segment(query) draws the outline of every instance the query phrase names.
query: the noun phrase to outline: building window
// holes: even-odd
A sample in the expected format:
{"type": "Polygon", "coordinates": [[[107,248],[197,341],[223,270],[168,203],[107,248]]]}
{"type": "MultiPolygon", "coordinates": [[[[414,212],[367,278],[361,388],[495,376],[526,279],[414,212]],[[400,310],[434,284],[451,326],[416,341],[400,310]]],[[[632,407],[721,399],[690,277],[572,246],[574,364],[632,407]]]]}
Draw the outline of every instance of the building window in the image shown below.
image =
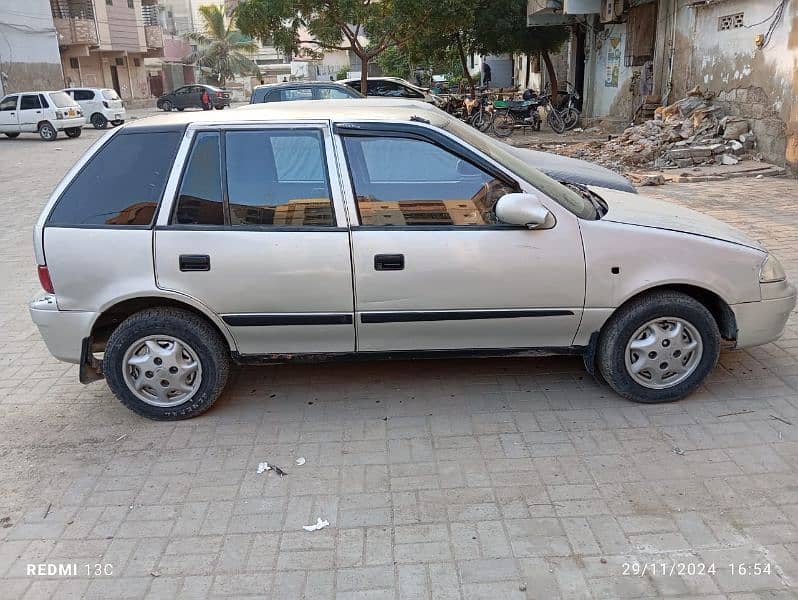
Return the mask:
{"type": "Polygon", "coordinates": [[[140,58],[134,58],[133,61],[135,67],[140,67],[141,65],[141,63],[140,58]]]}
{"type": "Polygon", "coordinates": [[[111,6],[113,6],[113,0],[105,0],[106,5],[111,6]]]}
{"type": "Polygon", "coordinates": [[[133,9],[134,7],[134,0],[127,0],[127,2],[128,8],[133,9]]]}
{"type": "Polygon", "coordinates": [[[718,31],[725,31],[733,29],[744,28],[744,12],[732,14],[719,17],[718,22],[718,31]]]}
{"type": "Polygon", "coordinates": [[[122,58],[115,58],[115,65],[118,66],[124,66],[124,59],[122,58]]]}
{"type": "Polygon", "coordinates": [[[77,70],[80,68],[79,63],[79,59],[76,57],[70,57],[69,60],[69,64],[71,69],[73,69],[77,70]]]}

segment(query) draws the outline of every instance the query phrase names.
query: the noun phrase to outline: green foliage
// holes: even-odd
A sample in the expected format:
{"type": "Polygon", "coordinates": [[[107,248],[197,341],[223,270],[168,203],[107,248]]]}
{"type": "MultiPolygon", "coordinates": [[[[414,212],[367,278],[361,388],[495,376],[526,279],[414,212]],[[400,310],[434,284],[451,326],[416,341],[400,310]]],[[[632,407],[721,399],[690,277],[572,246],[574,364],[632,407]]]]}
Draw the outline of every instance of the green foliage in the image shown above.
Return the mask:
{"type": "Polygon", "coordinates": [[[214,83],[224,86],[227,80],[238,74],[259,75],[259,67],[246,55],[252,53],[257,49],[257,45],[234,28],[232,20],[226,20],[223,12],[216,6],[200,6],[199,11],[203,21],[203,31],[199,33],[187,33],[184,37],[189,41],[197,45],[197,50],[184,59],[189,63],[198,65],[214,83]]]}
{"type": "Polygon", "coordinates": [[[512,53],[535,54],[542,52],[557,53],[570,36],[570,31],[567,26],[527,27],[527,0],[491,0],[479,4],[476,10],[475,19],[476,26],[470,32],[469,39],[471,48],[483,54],[495,54],[512,53]]]}
{"type": "Polygon", "coordinates": [[[274,46],[291,56],[298,54],[301,48],[315,47],[322,50],[343,50],[352,52],[361,59],[363,79],[361,85],[364,92],[368,63],[390,48],[402,46],[424,29],[437,11],[440,0],[244,0],[237,7],[237,22],[243,32],[262,40],[271,39],[274,46]]]}

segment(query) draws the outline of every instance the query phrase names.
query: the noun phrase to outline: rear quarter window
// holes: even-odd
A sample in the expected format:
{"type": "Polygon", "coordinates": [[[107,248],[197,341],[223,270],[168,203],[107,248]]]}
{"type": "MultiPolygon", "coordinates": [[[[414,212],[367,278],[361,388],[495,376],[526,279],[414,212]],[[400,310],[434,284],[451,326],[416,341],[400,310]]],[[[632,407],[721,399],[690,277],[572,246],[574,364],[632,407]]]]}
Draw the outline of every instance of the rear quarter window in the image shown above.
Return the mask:
{"type": "Polygon", "coordinates": [[[47,226],[151,226],[165,186],[183,131],[169,131],[132,133],[122,133],[112,136],[89,161],[71,182],[57,201],[48,218],[47,226]]]}

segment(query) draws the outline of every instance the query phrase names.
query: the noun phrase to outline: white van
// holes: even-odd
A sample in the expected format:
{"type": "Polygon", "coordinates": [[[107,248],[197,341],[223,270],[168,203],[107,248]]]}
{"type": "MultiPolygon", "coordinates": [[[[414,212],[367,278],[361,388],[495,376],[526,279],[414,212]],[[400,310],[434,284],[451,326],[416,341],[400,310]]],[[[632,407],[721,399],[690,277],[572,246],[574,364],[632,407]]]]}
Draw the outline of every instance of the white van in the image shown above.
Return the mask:
{"type": "Polygon", "coordinates": [[[114,89],[96,88],[69,88],[64,90],[81,106],[88,122],[92,124],[95,129],[105,129],[110,121],[115,126],[125,123],[126,112],[121,99],[114,89]]]}
{"type": "Polygon", "coordinates": [[[37,132],[44,141],[53,141],[57,138],[58,132],[63,130],[69,138],[79,137],[86,122],[82,108],[64,91],[38,91],[10,94],[0,99],[0,132],[11,138],[16,138],[21,132],[37,132]]]}

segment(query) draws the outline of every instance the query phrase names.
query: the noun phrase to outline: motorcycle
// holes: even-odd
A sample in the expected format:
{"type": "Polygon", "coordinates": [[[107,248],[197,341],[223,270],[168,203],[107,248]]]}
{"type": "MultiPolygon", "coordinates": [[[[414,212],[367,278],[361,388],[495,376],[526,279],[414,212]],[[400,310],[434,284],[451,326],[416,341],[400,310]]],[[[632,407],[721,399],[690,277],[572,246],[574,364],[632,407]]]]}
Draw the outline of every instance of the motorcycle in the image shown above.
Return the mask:
{"type": "Polygon", "coordinates": [[[556,133],[562,133],[565,129],[565,124],[562,117],[554,108],[549,95],[537,95],[531,90],[527,90],[524,94],[524,99],[517,101],[509,100],[502,103],[493,103],[497,113],[494,117],[493,126],[495,134],[499,137],[508,137],[516,127],[531,127],[536,131],[540,131],[542,120],[540,114],[540,108],[545,108],[547,113],[547,123],[556,133]]]}

